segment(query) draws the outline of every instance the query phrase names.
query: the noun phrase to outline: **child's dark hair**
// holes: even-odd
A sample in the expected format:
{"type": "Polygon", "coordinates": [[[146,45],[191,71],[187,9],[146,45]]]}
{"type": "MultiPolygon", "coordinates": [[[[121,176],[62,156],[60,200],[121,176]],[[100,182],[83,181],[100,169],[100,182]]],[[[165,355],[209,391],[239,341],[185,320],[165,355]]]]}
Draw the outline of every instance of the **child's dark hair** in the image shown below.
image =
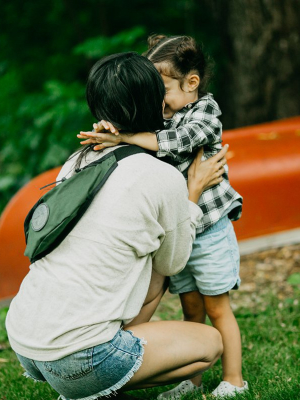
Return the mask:
{"type": "Polygon", "coordinates": [[[164,75],[169,76],[174,79],[178,79],[181,84],[185,76],[191,72],[194,71],[200,76],[200,84],[198,88],[199,95],[205,95],[212,73],[213,62],[209,57],[205,57],[202,47],[192,37],[186,36],[173,36],[155,35],[157,34],[149,36],[148,41],[148,51],[143,54],[146,57],[154,64],[158,64],[156,66],[159,72],[164,75]]]}
{"type": "Polygon", "coordinates": [[[92,113],[97,120],[107,120],[121,130],[133,133],[145,131],[152,132],[163,128],[162,104],[165,93],[164,85],[161,77],[152,63],[144,57],[134,52],[126,52],[105,57],[97,62],[92,68],[89,75],[86,90],[87,102],[92,113]]]}

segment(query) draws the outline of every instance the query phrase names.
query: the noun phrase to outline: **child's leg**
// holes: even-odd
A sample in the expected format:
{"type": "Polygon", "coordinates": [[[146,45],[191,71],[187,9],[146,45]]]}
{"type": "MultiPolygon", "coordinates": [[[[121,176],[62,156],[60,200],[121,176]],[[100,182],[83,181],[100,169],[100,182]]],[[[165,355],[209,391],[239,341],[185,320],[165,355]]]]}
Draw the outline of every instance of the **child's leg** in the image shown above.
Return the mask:
{"type": "MultiPolygon", "coordinates": [[[[185,269],[179,274],[171,278],[170,292],[175,293],[190,292],[181,297],[184,311],[185,319],[195,321],[198,314],[195,290],[203,294],[204,302],[203,308],[210,317],[214,325],[220,331],[227,352],[223,358],[224,378],[233,384],[227,383],[230,387],[231,394],[247,389],[247,385],[242,381],[241,370],[241,342],[239,328],[230,307],[228,295],[229,290],[238,288],[240,283],[239,272],[239,250],[232,224],[226,216],[202,233],[196,235],[192,254],[185,269]],[[219,295],[216,293],[224,293],[219,295]]],[[[162,394],[158,398],[170,399],[181,392],[176,386],[171,392],[162,394]]],[[[199,375],[196,380],[192,380],[197,386],[200,382],[199,375]]]]}
{"type": "MultiPolygon", "coordinates": [[[[178,274],[170,278],[170,292],[174,294],[179,294],[183,311],[185,321],[203,323],[205,322],[206,313],[205,312],[203,296],[199,292],[196,285],[195,280],[192,275],[190,269],[187,267],[178,274]]],[[[202,374],[201,374],[191,379],[192,385],[189,381],[189,389],[186,387],[184,382],[177,387],[172,390],[160,395],[159,398],[169,398],[168,396],[180,397],[181,392],[185,393],[188,390],[194,390],[194,384],[198,387],[202,385],[202,374]],[[183,384],[183,387],[180,386],[183,384]]]]}
{"type": "MultiPolygon", "coordinates": [[[[180,298],[184,316],[184,321],[203,323],[204,325],[205,321],[206,315],[204,302],[203,295],[196,291],[189,292],[180,294],[180,298]]],[[[202,383],[202,374],[190,379],[193,384],[199,387],[202,383]]]]}
{"type": "Polygon", "coordinates": [[[241,340],[239,328],[236,320],[230,306],[229,295],[227,293],[215,296],[204,296],[205,309],[213,325],[221,334],[223,342],[224,350],[222,358],[223,376],[223,380],[228,382],[235,386],[242,387],[244,386],[241,370],[242,365],[241,340]]]}
{"type": "MultiPolygon", "coordinates": [[[[185,269],[178,274],[170,278],[170,292],[173,294],[179,294],[183,311],[185,321],[193,322],[204,323],[206,316],[203,297],[199,292],[194,278],[188,264],[185,269]]],[[[170,391],[162,393],[158,396],[158,399],[180,398],[182,394],[192,391],[201,386],[202,382],[202,374],[190,379],[191,382],[185,381],[170,391]]]]}
{"type": "Polygon", "coordinates": [[[205,323],[205,319],[206,315],[204,302],[203,295],[198,292],[200,291],[193,291],[189,292],[180,294],[180,298],[184,316],[184,320],[188,321],[193,322],[205,323]]]}

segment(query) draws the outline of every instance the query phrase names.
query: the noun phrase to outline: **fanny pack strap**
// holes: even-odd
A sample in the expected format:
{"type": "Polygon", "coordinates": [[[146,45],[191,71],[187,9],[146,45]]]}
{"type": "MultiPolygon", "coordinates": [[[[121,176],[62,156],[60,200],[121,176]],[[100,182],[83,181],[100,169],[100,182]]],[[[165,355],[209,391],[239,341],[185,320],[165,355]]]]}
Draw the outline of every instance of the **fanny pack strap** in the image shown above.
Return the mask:
{"type": "Polygon", "coordinates": [[[68,179],[64,179],[61,184],[56,186],[44,195],[32,208],[25,219],[24,226],[26,244],[25,255],[29,257],[32,262],[36,261],[55,249],[74,227],[81,218],[91,203],[94,197],[99,191],[117,166],[119,161],[129,156],[141,153],[147,153],[147,151],[138,146],[132,145],[124,145],[108,153],[102,157],[80,169],[73,176],[68,179]]]}

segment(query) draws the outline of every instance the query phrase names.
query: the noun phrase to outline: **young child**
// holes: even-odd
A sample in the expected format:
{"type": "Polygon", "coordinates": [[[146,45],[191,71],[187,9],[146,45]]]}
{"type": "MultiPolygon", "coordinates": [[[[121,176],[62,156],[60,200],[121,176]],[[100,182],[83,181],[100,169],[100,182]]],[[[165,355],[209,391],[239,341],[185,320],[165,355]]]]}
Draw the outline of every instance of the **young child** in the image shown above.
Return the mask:
{"type": "MultiPolygon", "coordinates": [[[[95,132],[82,133],[77,137],[87,139],[81,144],[100,143],[93,149],[97,150],[123,142],[137,145],[157,152],[157,156],[172,164],[186,176],[188,169],[200,147],[204,149],[203,158],[207,159],[219,152],[222,147],[222,125],[219,119],[221,112],[211,93],[205,91],[209,75],[209,67],[201,48],[192,37],[174,36],[170,37],[154,35],[148,39],[149,49],[144,55],[153,62],[163,79],[166,91],[163,110],[165,129],[155,133],[145,132],[133,135],[121,133],[114,127],[113,122],[101,121],[98,125],[94,124],[95,132]]],[[[222,334],[224,349],[222,358],[223,380],[211,394],[219,397],[232,396],[248,389],[248,383],[243,380],[241,370],[241,342],[239,328],[230,306],[228,291],[240,286],[239,269],[239,252],[236,237],[230,220],[237,220],[241,217],[242,198],[230,185],[228,178],[228,170],[226,165],[222,182],[202,194],[199,205],[205,215],[198,229],[191,256],[184,270],[177,275],[171,278],[169,291],[180,296],[185,320],[204,323],[206,312],[214,327],[222,334]]],[[[191,380],[184,381],[173,389],[159,395],[157,399],[180,399],[182,395],[198,389],[201,385],[202,376],[198,376],[191,380]]]]}

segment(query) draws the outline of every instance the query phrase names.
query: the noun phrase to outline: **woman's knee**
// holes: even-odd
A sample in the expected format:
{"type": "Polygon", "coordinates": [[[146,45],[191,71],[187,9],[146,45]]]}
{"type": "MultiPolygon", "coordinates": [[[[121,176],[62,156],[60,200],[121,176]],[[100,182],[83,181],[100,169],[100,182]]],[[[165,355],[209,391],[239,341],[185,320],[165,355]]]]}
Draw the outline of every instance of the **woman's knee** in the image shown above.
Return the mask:
{"type": "Polygon", "coordinates": [[[196,323],[198,324],[193,324],[195,329],[197,329],[196,333],[196,337],[193,335],[194,342],[190,339],[193,355],[197,354],[197,347],[200,352],[198,361],[204,361],[212,366],[223,353],[223,344],[221,335],[218,330],[213,327],[196,323]]]}
{"type": "Polygon", "coordinates": [[[209,334],[209,338],[210,346],[208,350],[207,357],[208,357],[207,361],[212,365],[219,359],[223,352],[223,344],[222,337],[219,331],[213,327],[209,327],[210,329],[209,334]]]}
{"type": "Polygon", "coordinates": [[[222,337],[220,333],[217,329],[213,328],[212,337],[215,343],[215,359],[213,362],[220,358],[223,352],[223,344],[222,337]]]}

